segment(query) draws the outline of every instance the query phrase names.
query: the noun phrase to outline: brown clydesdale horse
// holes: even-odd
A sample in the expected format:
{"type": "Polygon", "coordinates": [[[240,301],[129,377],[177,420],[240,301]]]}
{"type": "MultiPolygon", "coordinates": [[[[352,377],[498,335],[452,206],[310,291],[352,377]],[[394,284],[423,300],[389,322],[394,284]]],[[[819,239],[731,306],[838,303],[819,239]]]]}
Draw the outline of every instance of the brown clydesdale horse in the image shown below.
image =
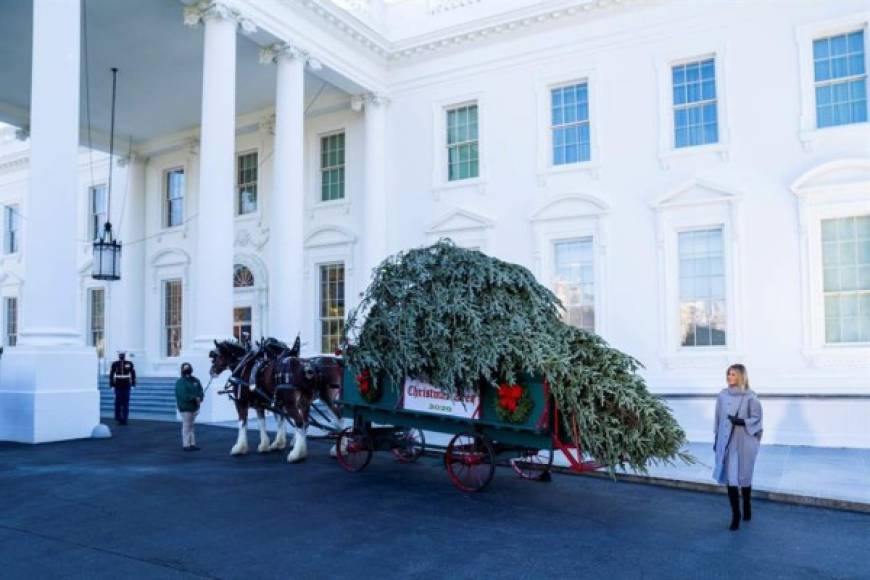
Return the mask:
{"type": "Polygon", "coordinates": [[[238,440],[231,450],[232,456],[247,453],[247,418],[249,409],[254,408],[257,412],[260,434],[259,452],[286,448],[286,422],[290,421],[295,433],[292,449],[286,459],[292,463],[303,460],[307,454],[306,433],[309,421],[309,414],[313,401],[319,398],[334,415],[329,427],[335,429],[340,425],[339,412],[334,402],[340,388],[343,372],[341,359],[329,356],[299,358],[299,338],[291,349],[283,343],[271,338],[263,341],[252,350],[232,341],[215,342],[216,348],[210,354],[212,361],[210,373],[213,377],[228,369],[233,371],[225,390],[234,400],[239,420],[238,440]],[[270,445],[265,426],[265,410],[272,411],[278,419],[278,428],[274,442],[270,445]]]}

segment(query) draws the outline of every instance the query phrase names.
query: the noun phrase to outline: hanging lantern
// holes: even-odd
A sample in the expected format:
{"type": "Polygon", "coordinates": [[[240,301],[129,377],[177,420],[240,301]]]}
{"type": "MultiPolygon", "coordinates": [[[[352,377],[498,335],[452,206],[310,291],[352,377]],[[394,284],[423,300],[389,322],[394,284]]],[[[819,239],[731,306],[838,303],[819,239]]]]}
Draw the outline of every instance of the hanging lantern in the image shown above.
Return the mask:
{"type": "Polygon", "coordinates": [[[100,239],[93,243],[93,261],[92,278],[99,280],[104,280],[115,281],[120,279],[121,263],[121,243],[113,238],[111,223],[106,222],[102,233],[100,239]]]}
{"type": "Polygon", "coordinates": [[[106,213],[107,219],[102,233],[99,239],[93,243],[92,279],[115,281],[120,280],[121,258],[121,242],[114,239],[110,219],[111,198],[112,190],[114,135],[117,68],[112,68],[113,79],[110,138],[109,157],[109,172],[106,213]]]}

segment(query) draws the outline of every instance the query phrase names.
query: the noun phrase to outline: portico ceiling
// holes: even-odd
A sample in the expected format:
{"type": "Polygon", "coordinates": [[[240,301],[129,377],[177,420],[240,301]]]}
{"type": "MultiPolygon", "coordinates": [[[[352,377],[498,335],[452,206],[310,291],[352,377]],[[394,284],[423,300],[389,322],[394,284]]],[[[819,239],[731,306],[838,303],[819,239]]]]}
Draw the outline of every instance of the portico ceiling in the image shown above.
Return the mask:
{"type": "MultiPolygon", "coordinates": [[[[203,51],[203,29],[185,26],[183,19],[184,5],[178,0],[82,0],[86,15],[82,33],[81,106],[82,144],[86,144],[87,106],[89,102],[94,147],[103,148],[110,123],[111,67],[119,67],[116,136],[124,144],[129,136],[135,144],[195,128],[200,124],[203,51]]],[[[32,0],[0,0],[0,121],[21,127],[29,126],[32,50],[32,0]]],[[[237,41],[236,110],[240,116],[274,106],[276,67],[259,63],[259,49],[277,40],[261,30],[246,37],[240,31],[237,41]]],[[[334,72],[325,67],[319,72],[306,71],[306,103],[310,113],[331,109],[349,101],[350,95],[324,79],[334,79],[334,72]]]]}

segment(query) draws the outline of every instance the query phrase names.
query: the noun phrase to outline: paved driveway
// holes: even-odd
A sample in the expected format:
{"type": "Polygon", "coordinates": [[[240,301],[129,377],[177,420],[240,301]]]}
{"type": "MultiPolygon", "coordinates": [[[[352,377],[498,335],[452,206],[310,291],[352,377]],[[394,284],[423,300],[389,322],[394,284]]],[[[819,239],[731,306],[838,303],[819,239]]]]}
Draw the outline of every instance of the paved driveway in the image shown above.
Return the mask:
{"type": "Polygon", "coordinates": [[[227,454],[236,434],[226,429],[197,427],[202,452],[181,452],[178,424],[135,421],[108,440],[91,440],[34,446],[0,443],[0,576],[4,578],[500,578],[702,579],[707,578],[870,578],[870,515],[757,502],[753,521],[736,533],[728,532],[728,502],[722,496],[557,474],[549,484],[524,482],[502,467],[488,491],[471,496],[454,490],[436,459],[425,458],[415,465],[398,465],[387,454],[378,454],[362,474],[345,474],[327,454],[327,443],[312,442],[308,462],[290,467],[279,454],[232,458],[227,454]]]}

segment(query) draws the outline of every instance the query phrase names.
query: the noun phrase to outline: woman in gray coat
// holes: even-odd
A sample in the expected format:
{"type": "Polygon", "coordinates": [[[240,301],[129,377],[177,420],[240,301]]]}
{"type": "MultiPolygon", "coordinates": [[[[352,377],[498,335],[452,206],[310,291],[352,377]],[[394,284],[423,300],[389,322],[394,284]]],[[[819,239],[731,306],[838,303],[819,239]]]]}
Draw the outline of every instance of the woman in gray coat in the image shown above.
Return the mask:
{"type": "Polygon", "coordinates": [[[714,440],[715,462],[713,477],[719,483],[727,486],[732,513],[731,530],[738,530],[741,517],[738,490],[739,486],[743,500],[743,521],[751,520],[751,488],[754,467],[763,431],[762,416],[762,406],[757,396],[749,387],[748,375],[745,367],[739,363],[728,367],[726,378],[728,388],[722,390],[717,397],[714,428],[715,436],[714,440]]]}

